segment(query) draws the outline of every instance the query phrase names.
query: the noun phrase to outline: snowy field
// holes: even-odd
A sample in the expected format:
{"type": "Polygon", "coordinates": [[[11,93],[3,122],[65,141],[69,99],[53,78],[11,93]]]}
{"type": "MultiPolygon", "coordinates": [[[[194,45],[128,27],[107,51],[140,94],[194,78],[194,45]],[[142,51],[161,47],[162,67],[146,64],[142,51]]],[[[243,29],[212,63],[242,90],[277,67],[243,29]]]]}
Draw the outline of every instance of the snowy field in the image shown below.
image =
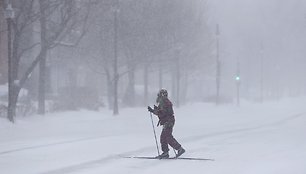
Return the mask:
{"type": "MultiPolygon", "coordinates": [[[[179,173],[186,174],[190,173],[223,174],[306,174],[306,97],[298,99],[288,99],[277,102],[270,102],[263,104],[244,103],[239,107],[232,105],[216,106],[212,104],[190,104],[179,109],[175,108],[176,120],[174,135],[187,151],[182,157],[194,157],[211,158],[215,161],[158,160],[128,159],[123,158],[119,156],[153,156],[157,155],[150,117],[146,108],[128,109],[122,109],[119,116],[112,116],[110,111],[102,110],[98,112],[85,111],[50,114],[45,116],[35,116],[17,119],[17,123],[12,126],[6,119],[0,118],[0,174],[7,174],[126,174],[160,174],[179,173]]],[[[159,137],[161,127],[157,127],[157,133],[159,137]]],[[[171,149],[171,156],[175,155],[171,149]]]]}

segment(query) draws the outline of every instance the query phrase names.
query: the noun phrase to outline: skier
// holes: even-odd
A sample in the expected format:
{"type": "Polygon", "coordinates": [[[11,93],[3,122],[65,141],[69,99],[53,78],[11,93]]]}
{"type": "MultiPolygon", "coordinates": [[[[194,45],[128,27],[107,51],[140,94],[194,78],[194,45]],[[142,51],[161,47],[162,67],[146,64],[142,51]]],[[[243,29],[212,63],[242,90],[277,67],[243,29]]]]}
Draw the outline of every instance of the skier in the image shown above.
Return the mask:
{"type": "Polygon", "coordinates": [[[169,145],[174,148],[177,152],[176,157],[178,157],[182,155],[185,151],[185,150],[177,141],[173,136],[172,134],[175,121],[173,109],[171,101],[168,98],[168,93],[166,89],[162,89],[158,92],[156,102],[159,105],[157,106],[154,105],[154,109],[149,106],[148,107],[148,111],[158,116],[159,119],[158,126],[159,124],[163,126],[163,129],[161,133],[160,138],[161,147],[163,152],[161,155],[160,155],[156,157],[162,159],[165,158],[169,158],[169,149],[168,145],[169,145]]]}

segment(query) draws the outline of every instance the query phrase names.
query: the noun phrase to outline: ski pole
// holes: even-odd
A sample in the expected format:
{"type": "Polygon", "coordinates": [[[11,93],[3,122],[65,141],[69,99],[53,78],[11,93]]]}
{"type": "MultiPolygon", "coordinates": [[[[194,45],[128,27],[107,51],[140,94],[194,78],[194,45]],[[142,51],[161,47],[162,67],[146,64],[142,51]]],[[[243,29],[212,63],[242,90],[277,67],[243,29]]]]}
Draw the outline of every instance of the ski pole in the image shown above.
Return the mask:
{"type": "Polygon", "coordinates": [[[175,156],[177,156],[177,154],[174,148],[173,149],[175,156]]]}
{"type": "Polygon", "coordinates": [[[153,119],[152,114],[150,111],[150,115],[153,129],[155,140],[156,145],[158,154],[158,157],[160,155],[158,143],[157,141],[155,129],[153,119]]]}

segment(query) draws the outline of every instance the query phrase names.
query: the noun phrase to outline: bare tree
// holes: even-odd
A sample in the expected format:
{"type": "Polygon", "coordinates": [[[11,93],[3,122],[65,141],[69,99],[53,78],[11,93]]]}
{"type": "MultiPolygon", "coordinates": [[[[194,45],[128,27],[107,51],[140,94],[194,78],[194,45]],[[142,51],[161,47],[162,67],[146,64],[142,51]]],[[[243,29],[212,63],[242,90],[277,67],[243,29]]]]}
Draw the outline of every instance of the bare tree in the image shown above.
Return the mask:
{"type": "Polygon", "coordinates": [[[80,2],[72,0],[62,1],[58,1],[57,8],[52,8],[56,1],[48,0],[40,0],[39,3],[40,11],[41,47],[41,55],[39,67],[39,81],[38,104],[38,114],[45,114],[45,89],[46,57],[48,50],[54,48],[59,45],[63,45],[72,47],[78,44],[81,39],[85,34],[87,30],[87,21],[91,5],[90,1],[86,1],[80,2]]]}
{"type": "Polygon", "coordinates": [[[100,75],[101,78],[105,78],[107,90],[105,92],[107,96],[108,106],[113,109],[114,115],[117,111],[116,107],[120,104],[127,106],[135,106],[135,86],[137,79],[137,72],[142,71],[142,82],[144,89],[142,104],[147,104],[149,96],[149,86],[154,85],[155,79],[150,78],[157,70],[159,74],[159,88],[168,83],[168,81],[163,82],[164,76],[171,72],[177,72],[174,77],[174,87],[178,87],[177,94],[182,93],[180,89],[186,91],[187,85],[180,87],[185,79],[186,80],[189,72],[188,68],[194,70],[193,66],[199,64],[198,60],[203,59],[199,50],[206,50],[202,48],[203,32],[207,32],[204,27],[199,24],[202,20],[199,10],[193,12],[195,4],[189,4],[188,1],[177,1],[163,0],[149,1],[151,0],[137,1],[133,0],[125,1],[111,1],[105,0],[100,2],[91,18],[93,24],[90,31],[84,47],[90,58],[87,62],[91,70],[100,75]],[[120,77],[127,76],[128,83],[124,84],[120,77]]]}
{"type": "Polygon", "coordinates": [[[30,46],[26,46],[22,45],[24,39],[27,32],[31,26],[38,18],[38,13],[34,9],[34,0],[28,1],[23,0],[19,1],[16,1],[16,3],[13,3],[15,9],[19,9],[18,10],[14,19],[12,19],[12,28],[10,29],[12,33],[12,51],[12,55],[9,60],[10,61],[9,70],[8,70],[10,75],[8,80],[9,82],[9,87],[8,91],[9,95],[8,102],[8,111],[7,115],[9,120],[14,123],[14,118],[16,114],[16,107],[19,93],[29,76],[32,71],[33,70],[29,70],[19,78],[18,77],[19,72],[20,68],[20,63],[21,59],[25,52],[30,50],[38,45],[38,43],[32,44],[30,46]]]}
{"type": "MultiPolygon", "coordinates": [[[[39,0],[39,8],[37,8],[36,0],[20,0],[13,3],[17,12],[13,22],[13,29],[12,54],[11,78],[9,81],[14,82],[9,88],[9,93],[10,94],[8,105],[8,117],[13,123],[16,112],[16,108],[18,100],[18,96],[20,91],[31,75],[36,66],[40,63],[41,72],[40,77],[41,86],[40,89],[40,101],[44,101],[44,69],[47,50],[53,48],[60,43],[65,37],[76,25],[77,21],[72,21],[73,17],[77,12],[76,10],[72,10],[74,1],[72,0],[63,1],[59,0],[39,0]],[[40,40],[32,43],[24,43],[29,32],[32,32],[38,22],[39,22],[40,34],[40,40]],[[54,12],[59,12],[59,23],[52,23],[52,20],[48,21],[54,12]],[[29,66],[24,71],[20,72],[20,63],[23,59],[27,60],[29,66]],[[34,52],[33,50],[39,50],[37,55],[33,58],[31,58],[25,53],[34,52]],[[51,30],[52,32],[47,32],[51,30]]],[[[42,114],[44,110],[43,102],[40,105],[40,110],[42,114]]]]}

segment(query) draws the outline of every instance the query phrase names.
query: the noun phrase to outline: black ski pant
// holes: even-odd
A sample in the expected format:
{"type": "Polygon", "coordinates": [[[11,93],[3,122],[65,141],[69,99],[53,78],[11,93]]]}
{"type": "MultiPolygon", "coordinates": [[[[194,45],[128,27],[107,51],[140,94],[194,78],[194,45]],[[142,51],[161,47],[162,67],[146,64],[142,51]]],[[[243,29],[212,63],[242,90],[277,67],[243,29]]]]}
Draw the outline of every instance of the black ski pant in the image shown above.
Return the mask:
{"type": "Polygon", "coordinates": [[[168,144],[169,145],[176,150],[180,149],[181,146],[173,136],[172,134],[174,125],[174,122],[167,122],[163,125],[163,129],[161,133],[160,139],[161,147],[163,152],[168,152],[169,150],[168,144]]]}

